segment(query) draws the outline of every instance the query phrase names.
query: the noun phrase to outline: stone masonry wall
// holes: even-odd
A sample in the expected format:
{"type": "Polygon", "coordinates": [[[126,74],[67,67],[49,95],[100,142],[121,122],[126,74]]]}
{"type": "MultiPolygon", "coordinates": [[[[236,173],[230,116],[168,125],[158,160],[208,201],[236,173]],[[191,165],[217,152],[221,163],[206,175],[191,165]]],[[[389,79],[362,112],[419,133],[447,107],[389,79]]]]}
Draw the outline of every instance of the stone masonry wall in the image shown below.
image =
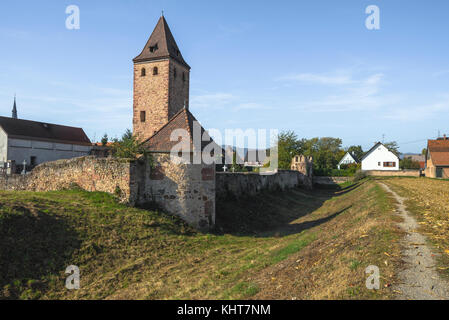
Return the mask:
{"type": "Polygon", "coordinates": [[[108,158],[83,157],[46,163],[38,166],[29,175],[0,175],[0,190],[50,191],[70,188],[76,185],[85,190],[105,192],[119,196],[120,200],[132,205],[143,204],[153,201],[158,204],[168,213],[178,216],[191,225],[203,231],[211,229],[215,223],[215,167],[211,165],[196,165],[178,164],[170,161],[169,154],[152,154],[153,162],[151,166],[150,161],[108,158]]]}
{"type": "Polygon", "coordinates": [[[241,173],[219,172],[216,173],[216,197],[221,199],[232,198],[238,199],[243,196],[252,196],[257,194],[264,190],[281,190],[298,187],[299,186],[310,188],[310,186],[305,184],[308,180],[304,175],[297,171],[285,170],[281,170],[277,173],[272,175],[261,175],[257,173],[241,173]]]}
{"type": "Polygon", "coordinates": [[[170,154],[153,154],[153,159],[154,163],[153,168],[147,171],[150,179],[146,179],[145,192],[143,196],[143,201],[154,201],[161,206],[167,212],[175,214],[192,225],[201,230],[209,230],[215,223],[215,166],[202,164],[178,164],[170,161],[170,154]]]}
{"type": "Polygon", "coordinates": [[[137,198],[137,185],[132,182],[132,176],[137,169],[136,163],[129,160],[123,159],[103,158],[99,159],[85,156],[68,160],[61,160],[45,163],[38,166],[30,173],[26,175],[22,175],[0,176],[0,189],[5,190],[53,191],[70,188],[76,185],[85,190],[107,192],[113,194],[119,194],[121,201],[126,202],[135,203],[137,198]]]}
{"type": "Polygon", "coordinates": [[[170,63],[168,59],[163,61],[154,61],[142,63],[138,63],[134,65],[134,78],[133,133],[142,141],[150,137],[164,125],[168,122],[169,118],[168,112],[169,104],[169,85],[170,63]],[[146,121],[141,123],[140,116],[141,111],[146,111],[146,121]],[[153,76],[153,68],[158,67],[158,74],[153,76]],[[146,71],[146,76],[141,76],[141,71],[144,67],[146,71]]]}
{"type": "Polygon", "coordinates": [[[188,108],[189,102],[189,85],[190,71],[184,66],[171,59],[139,63],[134,65],[134,82],[133,133],[142,141],[150,137],[170,120],[172,116],[182,109],[185,103],[188,108]],[[141,111],[146,111],[146,117],[145,122],[141,122],[140,115],[141,111]],[[154,67],[158,67],[158,74],[153,76],[153,71],[154,67]],[[142,69],[145,68],[145,76],[142,76],[142,69]]]}
{"type": "Polygon", "coordinates": [[[184,102],[187,108],[189,105],[189,85],[190,71],[184,66],[180,64],[174,60],[171,60],[170,63],[169,88],[169,119],[184,107],[184,102]],[[183,73],[184,75],[184,82],[183,79],[183,73]],[[176,77],[175,74],[175,69],[176,71],[176,77]]]}

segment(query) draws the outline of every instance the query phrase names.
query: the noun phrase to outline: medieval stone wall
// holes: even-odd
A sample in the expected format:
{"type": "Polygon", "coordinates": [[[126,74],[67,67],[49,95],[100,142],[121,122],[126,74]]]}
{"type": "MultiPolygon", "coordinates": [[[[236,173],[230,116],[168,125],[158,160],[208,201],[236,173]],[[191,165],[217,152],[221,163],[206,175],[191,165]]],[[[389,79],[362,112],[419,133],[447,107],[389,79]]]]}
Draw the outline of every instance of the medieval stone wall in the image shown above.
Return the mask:
{"type": "Polygon", "coordinates": [[[75,185],[85,190],[105,192],[116,195],[121,201],[134,205],[154,202],[161,206],[166,212],[177,216],[198,229],[206,231],[213,227],[215,223],[215,166],[199,164],[198,165],[180,164],[170,161],[169,154],[154,153],[152,157],[152,164],[148,161],[110,158],[96,158],[91,156],[50,162],[37,166],[32,172],[26,175],[0,175],[0,190],[52,191],[72,188],[75,185]]]}
{"type": "Polygon", "coordinates": [[[281,190],[298,187],[310,188],[312,187],[309,179],[301,173],[297,171],[285,170],[279,170],[276,174],[268,175],[263,175],[256,173],[243,173],[221,172],[216,172],[216,198],[225,199],[229,198],[233,199],[237,199],[243,196],[253,196],[265,190],[281,190]]]}
{"type": "Polygon", "coordinates": [[[154,201],[166,211],[177,215],[190,224],[201,230],[207,230],[215,224],[215,166],[202,164],[188,164],[176,163],[170,160],[170,154],[153,154],[153,167],[146,171],[150,179],[146,179],[145,192],[142,201],[154,201]]]}
{"type": "Polygon", "coordinates": [[[71,188],[76,185],[85,190],[105,192],[118,195],[121,201],[126,202],[135,203],[137,199],[137,186],[133,181],[133,177],[138,169],[136,162],[125,159],[103,158],[98,159],[93,157],[86,156],[67,160],[61,160],[45,163],[38,166],[30,173],[26,175],[21,175],[1,176],[0,181],[0,189],[5,190],[53,191],[71,188]]]}

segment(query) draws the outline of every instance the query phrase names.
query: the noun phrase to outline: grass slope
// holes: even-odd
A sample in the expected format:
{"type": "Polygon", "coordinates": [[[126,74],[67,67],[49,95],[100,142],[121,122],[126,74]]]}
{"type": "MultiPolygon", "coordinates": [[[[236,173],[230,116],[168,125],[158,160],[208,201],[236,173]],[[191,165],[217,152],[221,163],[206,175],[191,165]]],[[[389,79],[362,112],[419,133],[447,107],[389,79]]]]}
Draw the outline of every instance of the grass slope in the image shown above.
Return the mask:
{"type": "MultiPolygon", "coordinates": [[[[368,182],[338,191],[326,190],[313,193],[298,189],[282,193],[266,194],[239,202],[232,201],[217,203],[217,221],[221,222],[221,228],[212,234],[202,234],[190,228],[176,218],[162,213],[127,207],[116,202],[112,196],[102,193],[92,193],[76,190],[43,193],[21,192],[0,192],[0,299],[231,299],[256,297],[275,298],[355,298],[360,297],[383,298],[391,294],[388,288],[373,292],[362,288],[365,280],[364,267],[370,264],[381,264],[385,261],[384,250],[394,251],[387,244],[395,240],[397,235],[389,222],[391,203],[374,183],[368,182]],[[82,287],[78,290],[70,291],[65,288],[65,268],[73,264],[80,268],[82,287]],[[289,279],[289,273],[280,271],[284,265],[297,261],[309,261],[312,257],[324,265],[304,263],[302,272],[289,279]],[[270,272],[278,272],[286,276],[280,290],[274,290],[270,272]],[[332,274],[347,277],[347,281],[336,280],[343,287],[328,291],[332,274]],[[330,271],[324,283],[316,282],[308,289],[300,286],[330,271]],[[296,287],[288,288],[287,283],[297,283],[296,287]]],[[[385,275],[393,273],[394,258],[384,267],[385,275]]]]}

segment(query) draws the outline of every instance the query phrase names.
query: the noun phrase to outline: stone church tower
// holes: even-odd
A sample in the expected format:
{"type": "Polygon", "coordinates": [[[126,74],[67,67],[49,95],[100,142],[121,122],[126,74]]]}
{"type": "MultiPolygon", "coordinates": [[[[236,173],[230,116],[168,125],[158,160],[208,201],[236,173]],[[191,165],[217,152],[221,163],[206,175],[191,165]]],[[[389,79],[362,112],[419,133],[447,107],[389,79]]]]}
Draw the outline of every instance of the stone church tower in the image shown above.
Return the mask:
{"type": "Polygon", "coordinates": [[[189,83],[190,67],[184,60],[165,19],[162,15],[154,30],[142,51],[137,57],[133,59],[134,65],[134,85],[133,108],[133,133],[139,140],[143,141],[149,138],[163,126],[178,112],[185,107],[188,108],[189,104],[189,83]]]}

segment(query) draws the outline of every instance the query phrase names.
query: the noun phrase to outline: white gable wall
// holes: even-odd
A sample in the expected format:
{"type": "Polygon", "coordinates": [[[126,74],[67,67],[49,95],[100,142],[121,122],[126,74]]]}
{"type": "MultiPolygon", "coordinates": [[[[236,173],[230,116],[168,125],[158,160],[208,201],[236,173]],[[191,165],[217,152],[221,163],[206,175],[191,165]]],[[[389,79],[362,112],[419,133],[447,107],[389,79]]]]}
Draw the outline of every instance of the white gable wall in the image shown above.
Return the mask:
{"type": "Polygon", "coordinates": [[[375,170],[392,171],[399,170],[399,158],[395,154],[390,151],[383,145],[379,145],[376,149],[372,150],[370,154],[365,157],[362,161],[362,170],[366,171],[371,170],[375,170]],[[394,162],[396,166],[392,167],[385,167],[384,164],[386,162],[394,162]]]}
{"type": "Polygon", "coordinates": [[[353,157],[348,153],[346,153],[342,159],[340,161],[338,165],[338,169],[340,169],[340,166],[344,164],[349,164],[356,163],[353,157]]]}
{"type": "Polygon", "coordinates": [[[8,139],[7,135],[4,130],[0,127],[0,162],[6,162],[7,160],[7,150],[8,152],[7,143],[8,139]]]}
{"type": "Polygon", "coordinates": [[[355,161],[352,156],[348,153],[347,152],[340,162],[340,164],[348,164],[355,163],[355,161]]]}
{"type": "MultiPolygon", "coordinates": [[[[31,157],[35,157],[36,164],[63,159],[68,159],[88,155],[91,148],[90,146],[56,143],[44,141],[17,139],[8,139],[7,150],[7,160],[14,160],[18,166],[26,159],[28,166],[31,161],[31,157]]],[[[1,140],[1,133],[0,138],[1,140]]]]}

